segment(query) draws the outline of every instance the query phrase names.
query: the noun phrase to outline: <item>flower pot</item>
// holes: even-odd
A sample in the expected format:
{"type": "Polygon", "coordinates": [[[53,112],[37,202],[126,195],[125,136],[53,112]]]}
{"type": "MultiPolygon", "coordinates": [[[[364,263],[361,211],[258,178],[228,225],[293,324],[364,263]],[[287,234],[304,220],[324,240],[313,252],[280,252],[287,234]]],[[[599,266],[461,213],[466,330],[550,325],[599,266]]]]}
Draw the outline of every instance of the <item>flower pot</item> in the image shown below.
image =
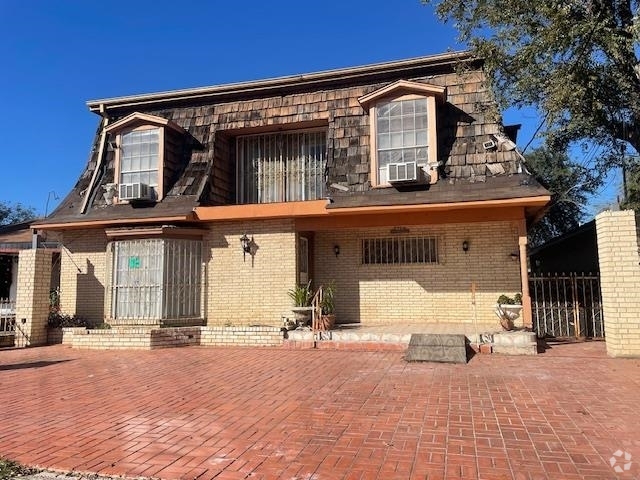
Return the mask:
{"type": "Polygon", "coordinates": [[[294,318],[298,327],[303,327],[308,325],[311,319],[312,315],[313,307],[294,307],[290,310],[294,313],[294,318]]]}
{"type": "Polygon", "coordinates": [[[514,322],[520,315],[522,309],[522,305],[518,304],[497,304],[495,310],[496,315],[499,317],[501,325],[505,330],[512,330],[514,327],[514,322]]]}
{"type": "Polygon", "coordinates": [[[321,315],[321,316],[318,322],[317,328],[321,331],[326,331],[330,330],[334,327],[336,318],[335,314],[328,314],[326,315],[321,315]]]}

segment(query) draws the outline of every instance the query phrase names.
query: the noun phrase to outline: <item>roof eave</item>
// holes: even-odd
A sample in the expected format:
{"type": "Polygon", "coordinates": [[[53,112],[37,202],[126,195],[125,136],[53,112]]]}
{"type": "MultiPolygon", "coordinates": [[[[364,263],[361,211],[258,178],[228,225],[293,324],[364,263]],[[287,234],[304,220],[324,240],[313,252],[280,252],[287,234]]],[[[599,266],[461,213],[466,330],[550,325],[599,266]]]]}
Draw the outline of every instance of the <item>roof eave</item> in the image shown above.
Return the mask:
{"type": "Polygon", "coordinates": [[[440,67],[466,61],[477,60],[470,51],[460,51],[436,55],[348,68],[330,70],[306,74],[287,76],[268,79],[178,90],[94,100],[87,101],[87,105],[92,112],[101,112],[106,109],[123,108],[131,108],[141,105],[150,105],[169,102],[201,99],[212,99],[232,95],[252,93],[267,93],[289,88],[319,86],[336,81],[362,79],[379,74],[418,68],[440,67]]]}

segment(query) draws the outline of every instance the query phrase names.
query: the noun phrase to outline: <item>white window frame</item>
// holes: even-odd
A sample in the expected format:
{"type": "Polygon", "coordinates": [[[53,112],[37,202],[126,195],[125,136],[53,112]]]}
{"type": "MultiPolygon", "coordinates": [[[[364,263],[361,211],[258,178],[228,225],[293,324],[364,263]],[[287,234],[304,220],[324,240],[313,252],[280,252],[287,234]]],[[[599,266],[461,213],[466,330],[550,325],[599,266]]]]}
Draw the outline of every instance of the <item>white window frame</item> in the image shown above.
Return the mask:
{"type": "MultiPolygon", "coordinates": [[[[164,188],[163,182],[164,172],[164,128],[154,125],[143,125],[136,128],[127,129],[120,132],[116,138],[116,143],[118,147],[116,150],[115,174],[114,178],[116,179],[118,184],[122,184],[122,175],[125,173],[133,173],[151,170],[132,170],[127,172],[123,172],[122,165],[124,152],[123,147],[124,137],[129,134],[139,132],[151,130],[158,130],[158,135],[157,174],[157,180],[156,184],[149,184],[155,194],[153,200],[159,201],[163,198],[164,188]]],[[[127,201],[119,200],[122,203],[128,203],[127,201]]]]}
{"type": "Polygon", "coordinates": [[[370,175],[372,187],[391,187],[392,185],[388,182],[381,181],[379,175],[378,158],[379,154],[378,143],[377,109],[382,106],[392,102],[401,102],[407,100],[426,99],[427,103],[427,161],[418,163],[418,172],[424,171],[431,184],[434,182],[433,176],[437,181],[437,172],[432,172],[437,164],[437,137],[436,114],[436,97],[432,95],[407,94],[403,95],[387,97],[378,101],[370,107],[370,130],[371,168],[370,175]]]}

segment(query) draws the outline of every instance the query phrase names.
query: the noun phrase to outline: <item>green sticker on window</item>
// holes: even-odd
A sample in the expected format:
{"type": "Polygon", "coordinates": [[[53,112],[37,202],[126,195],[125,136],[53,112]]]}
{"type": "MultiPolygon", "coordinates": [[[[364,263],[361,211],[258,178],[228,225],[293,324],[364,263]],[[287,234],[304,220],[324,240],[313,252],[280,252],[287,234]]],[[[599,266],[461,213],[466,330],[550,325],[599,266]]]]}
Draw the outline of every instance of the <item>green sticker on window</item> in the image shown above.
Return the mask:
{"type": "Polygon", "coordinates": [[[129,268],[132,269],[136,269],[140,268],[141,264],[140,257],[136,256],[130,256],[129,259],[129,268]]]}

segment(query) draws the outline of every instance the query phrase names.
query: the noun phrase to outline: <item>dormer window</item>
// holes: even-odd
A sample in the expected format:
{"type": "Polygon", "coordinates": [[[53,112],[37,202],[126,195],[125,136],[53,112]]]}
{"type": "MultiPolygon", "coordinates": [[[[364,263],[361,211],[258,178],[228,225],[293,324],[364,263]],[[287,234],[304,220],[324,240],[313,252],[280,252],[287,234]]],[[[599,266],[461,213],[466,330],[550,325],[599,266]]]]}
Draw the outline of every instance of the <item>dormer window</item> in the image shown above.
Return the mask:
{"type": "Polygon", "coordinates": [[[362,106],[369,109],[371,136],[371,184],[375,187],[386,187],[398,182],[420,182],[435,183],[437,179],[437,152],[436,101],[444,99],[446,88],[414,82],[399,81],[364,96],[359,99],[362,106]]]}
{"type": "Polygon", "coordinates": [[[160,162],[160,147],[161,132],[159,128],[146,129],[130,131],[121,135],[120,172],[119,184],[130,184],[139,183],[149,186],[149,199],[157,199],[159,182],[158,173],[160,162]]]}
{"type": "Polygon", "coordinates": [[[181,127],[168,119],[136,112],[123,118],[104,129],[112,136],[112,143],[115,147],[115,174],[114,178],[117,185],[118,199],[119,203],[141,200],[161,201],[170,187],[169,184],[174,172],[179,169],[180,158],[176,153],[180,151],[179,147],[186,133],[181,127]]]}

